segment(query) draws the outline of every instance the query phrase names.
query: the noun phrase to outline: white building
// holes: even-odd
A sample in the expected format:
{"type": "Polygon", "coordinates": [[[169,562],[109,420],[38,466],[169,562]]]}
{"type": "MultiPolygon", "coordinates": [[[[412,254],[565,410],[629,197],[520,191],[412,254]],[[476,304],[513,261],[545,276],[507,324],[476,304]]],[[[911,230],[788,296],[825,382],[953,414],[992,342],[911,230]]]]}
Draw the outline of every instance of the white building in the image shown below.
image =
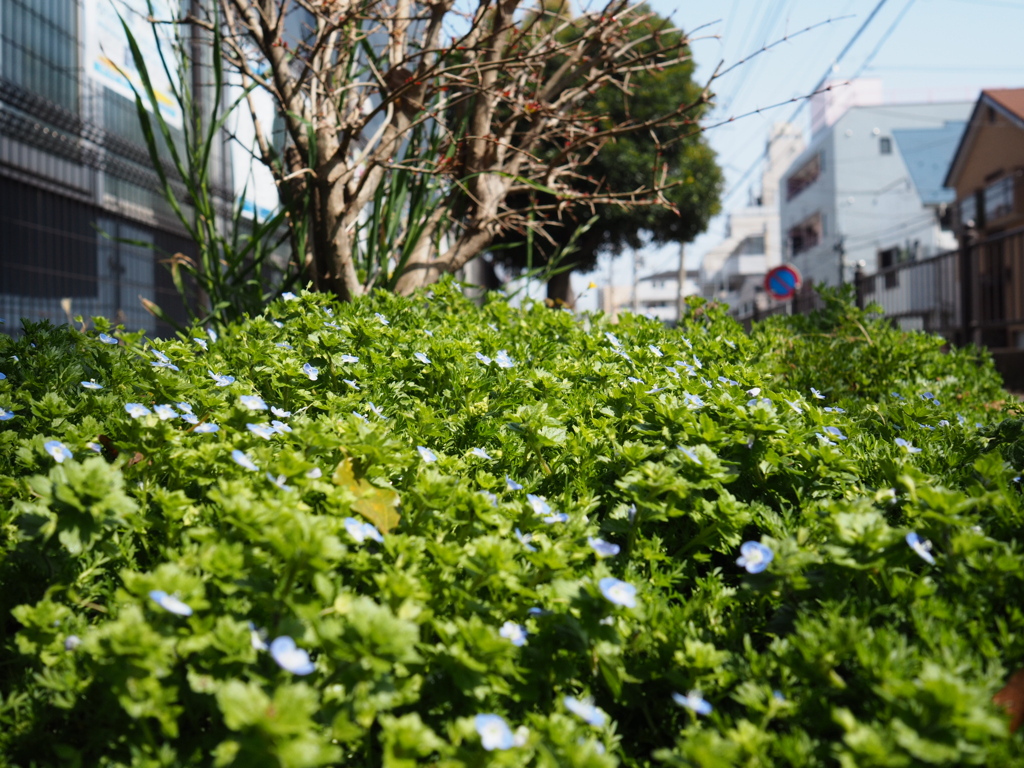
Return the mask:
{"type": "MultiPolygon", "coordinates": [[[[604,285],[599,295],[599,309],[608,315],[613,321],[621,312],[633,312],[654,317],[669,325],[675,325],[678,319],[679,289],[679,275],[677,270],[656,273],[640,278],[635,285],[604,285]]],[[[686,272],[683,288],[683,296],[699,293],[698,279],[699,273],[694,270],[686,272]]]]}
{"type": "Polygon", "coordinates": [[[972,103],[931,103],[892,105],[881,103],[881,86],[874,81],[854,82],[852,89],[840,100],[841,86],[812,100],[812,135],[810,143],[783,176],[779,191],[784,260],[799,268],[805,282],[832,284],[851,281],[858,266],[869,274],[903,260],[922,258],[956,247],[945,210],[953,194],[940,186],[972,103]]]}
{"type": "Polygon", "coordinates": [[[700,280],[703,296],[729,304],[732,313],[740,316],[749,315],[755,307],[763,309],[769,301],[762,288],[766,272],[783,261],[779,222],[778,187],[781,176],[805,147],[800,130],[788,123],[779,123],[773,127],[766,149],[766,161],[762,174],[760,195],[751,199],[750,204],[728,214],[725,239],[705,254],[701,265],[700,280]]]}

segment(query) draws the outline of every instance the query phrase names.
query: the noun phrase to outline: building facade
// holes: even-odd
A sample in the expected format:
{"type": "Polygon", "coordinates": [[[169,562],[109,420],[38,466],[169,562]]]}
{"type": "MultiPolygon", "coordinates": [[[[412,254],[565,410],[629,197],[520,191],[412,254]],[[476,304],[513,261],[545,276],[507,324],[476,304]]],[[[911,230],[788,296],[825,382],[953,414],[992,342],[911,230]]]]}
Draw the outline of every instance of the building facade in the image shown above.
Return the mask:
{"type": "MultiPolygon", "coordinates": [[[[954,196],[942,187],[942,178],[971,107],[970,103],[864,104],[855,101],[842,112],[822,110],[808,146],[783,175],[779,189],[783,260],[797,266],[806,282],[834,285],[851,282],[857,269],[871,273],[906,260],[921,259],[956,247],[949,208],[954,196]]],[[[875,101],[873,92],[867,91],[870,101],[875,101]]]]}
{"type": "MultiPolygon", "coordinates": [[[[635,285],[623,284],[609,284],[602,287],[598,299],[599,309],[614,320],[620,312],[633,312],[655,318],[672,327],[677,323],[680,295],[678,270],[658,272],[639,278],[635,285]]],[[[696,270],[688,270],[685,275],[681,296],[686,296],[699,293],[698,277],[700,273],[696,270]]]]}
{"type": "Polygon", "coordinates": [[[962,245],[963,263],[960,272],[963,282],[963,302],[971,341],[996,349],[1024,349],[1024,189],[1024,88],[984,90],[974,106],[944,181],[955,196],[957,229],[962,245]]]}
{"type": "Polygon", "coordinates": [[[762,287],[767,271],[782,262],[782,243],[780,234],[778,188],[781,176],[804,149],[805,143],[799,129],[787,122],[774,125],[766,147],[765,162],[761,178],[761,192],[746,206],[730,213],[727,218],[726,238],[706,253],[702,261],[699,280],[704,298],[727,303],[733,315],[745,316],[766,308],[770,300],[762,287]]]}
{"type": "MultiPolygon", "coordinates": [[[[180,300],[162,260],[176,253],[194,254],[194,247],[165,199],[142,134],[132,93],[122,73],[132,76],[134,66],[116,16],[107,0],[0,0],[0,316],[7,320],[0,330],[17,333],[19,317],[65,322],[75,315],[102,315],[136,329],[162,334],[171,331],[143,308],[141,298],[156,302],[177,320],[185,319],[180,300]]],[[[232,200],[230,157],[218,144],[213,186],[223,200],[232,200]]],[[[143,15],[145,0],[134,0],[120,6],[138,35],[152,35],[143,15]]],[[[181,118],[158,81],[158,91],[167,108],[165,116],[181,146],[181,118]]],[[[140,38],[140,44],[152,57],[152,39],[140,38]]],[[[203,98],[198,77],[193,84],[203,98]]]]}

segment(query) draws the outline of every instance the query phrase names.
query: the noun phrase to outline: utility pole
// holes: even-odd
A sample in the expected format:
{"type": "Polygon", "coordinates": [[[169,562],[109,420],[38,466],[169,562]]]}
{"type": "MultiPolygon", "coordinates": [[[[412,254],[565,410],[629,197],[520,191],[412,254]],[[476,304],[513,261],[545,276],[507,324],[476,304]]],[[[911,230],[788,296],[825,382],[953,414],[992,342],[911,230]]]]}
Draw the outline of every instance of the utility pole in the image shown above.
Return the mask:
{"type": "Polygon", "coordinates": [[[677,311],[676,326],[680,325],[683,319],[685,306],[685,284],[686,276],[685,253],[685,242],[680,242],[677,294],[677,311]]]}
{"type": "Polygon", "coordinates": [[[838,284],[841,289],[845,282],[845,257],[844,236],[840,235],[837,240],[834,249],[838,255],[838,275],[839,279],[838,284]]]}
{"type": "Polygon", "coordinates": [[[642,264],[642,256],[639,255],[636,249],[633,249],[632,280],[632,298],[631,303],[632,307],[632,311],[635,315],[639,313],[639,300],[638,293],[639,273],[639,268],[642,264]]]}

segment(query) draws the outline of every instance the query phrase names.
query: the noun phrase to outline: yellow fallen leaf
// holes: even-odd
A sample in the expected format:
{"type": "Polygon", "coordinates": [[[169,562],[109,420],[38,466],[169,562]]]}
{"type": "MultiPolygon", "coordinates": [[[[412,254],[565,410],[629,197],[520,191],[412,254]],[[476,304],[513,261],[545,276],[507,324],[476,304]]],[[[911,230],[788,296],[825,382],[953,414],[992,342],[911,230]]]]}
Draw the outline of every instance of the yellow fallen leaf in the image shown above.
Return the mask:
{"type": "Polygon", "coordinates": [[[361,478],[356,478],[351,460],[345,457],[339,464],[331,478],[334,484],[351,492],[357,499],[352,503],[351,509],[369,521],[383,534],[387,534],[399,524],[401,518],[397,510],[400,500],[397,492],[389,488],[381,488],[361,478]]]}

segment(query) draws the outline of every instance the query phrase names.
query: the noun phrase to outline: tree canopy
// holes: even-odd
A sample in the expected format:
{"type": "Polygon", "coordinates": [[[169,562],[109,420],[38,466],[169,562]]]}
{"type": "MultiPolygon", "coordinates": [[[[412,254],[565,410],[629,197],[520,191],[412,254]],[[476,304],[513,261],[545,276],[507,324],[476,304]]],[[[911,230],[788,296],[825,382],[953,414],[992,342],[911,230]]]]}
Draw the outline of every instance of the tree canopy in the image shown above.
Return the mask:
{"type": "MultiPolygon", "coordinates": [[[[495,241],[492,251],[495,260],[516,271],[546,265],[572,241],[578,227],[584,227],[573,242],[574,250],[560,258],[559,267],[585,272],[594,268],[600,252],[640,247],[647,240],[657,244],[691,241],[706,228],[708,222],[720,209],[722,173],[697,123],[706,108],[708,95],[693,78],[693,59],[678,60],[672,65],[625,73],[604,84],[585,100],[580,109],[600,117],[595,126],[599,131],[633,121],[644,121],[678,108],[681,103],[694,105],[683,122],[615,136],[604,142],[573,177],[581,196],[577,203],[551,206],[552,196],[535,189],[509,200],[510,206],[527,209],[533,206],[546,226],[537,228],[539,234],[527,239],[524,230],[506,232],[495,241]],[[594,188],[595,181],[604,190],[620,195],[636,190],[662,188],[657,196],[650,196],[641,204],[626,206],[616,203],[590,204],[583,193],[594,188]],[[593,215],[597,218],[586,228],[593,215]]],[[[652,55],[659,46],[671,47],[685,40],[682,32],[670,29],[670,21],[651,14],[639,24],[628,28],[628,35],[642,55],[652,55]]],[[[561,279],[556,275],[549,283],[550,298],[567,299],[568,270],[561,279]]],[[[580,34],[576,24],[562,31],[563,39],[580,34]]],[[[559,148],[550,142],[542,150],[549,155],[557,154],[559,148]]],[[[561,65],[556,58],[547,65],[552,71],[561,65]]]]}

